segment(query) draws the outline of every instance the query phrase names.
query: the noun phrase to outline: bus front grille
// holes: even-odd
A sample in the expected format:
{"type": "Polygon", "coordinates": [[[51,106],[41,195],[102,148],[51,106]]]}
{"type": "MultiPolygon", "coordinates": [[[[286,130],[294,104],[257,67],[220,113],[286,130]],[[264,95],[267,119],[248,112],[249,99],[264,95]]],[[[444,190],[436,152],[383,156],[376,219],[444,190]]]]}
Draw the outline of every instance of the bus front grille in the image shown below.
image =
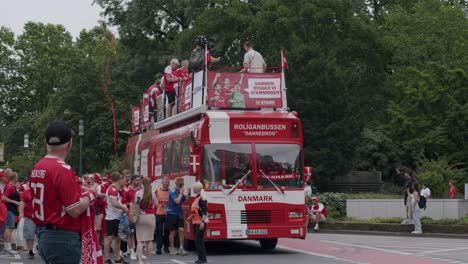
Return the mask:
{"type": "Polygon", "coordinates": [[[242,211],[241,212],[241,224],[268,224],[272,222],[271,211],[269,210],[250,210],[248,211],[244,210],[242,211]]]}

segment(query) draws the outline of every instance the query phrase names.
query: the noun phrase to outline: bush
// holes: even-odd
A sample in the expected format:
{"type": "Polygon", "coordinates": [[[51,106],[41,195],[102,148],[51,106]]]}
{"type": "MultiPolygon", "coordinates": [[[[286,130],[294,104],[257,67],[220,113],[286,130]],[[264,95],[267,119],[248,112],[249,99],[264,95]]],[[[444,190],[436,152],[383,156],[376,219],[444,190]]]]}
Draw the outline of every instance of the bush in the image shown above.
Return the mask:
{"type": "Polygon", "coordinates": [[[448,183],[449,180],[453,180],[456,185],[458,192],[462,192],[463,188],[465,169],[460,168],[461,164],[450,165],[448,159],[444,157],[439,158],[434,160],[425,158],[420,159],[417,164],[416,175],[419,182],[427,186],[431,189],[431,196],[436,197],[446,197],[449,190],[448,183]]]}

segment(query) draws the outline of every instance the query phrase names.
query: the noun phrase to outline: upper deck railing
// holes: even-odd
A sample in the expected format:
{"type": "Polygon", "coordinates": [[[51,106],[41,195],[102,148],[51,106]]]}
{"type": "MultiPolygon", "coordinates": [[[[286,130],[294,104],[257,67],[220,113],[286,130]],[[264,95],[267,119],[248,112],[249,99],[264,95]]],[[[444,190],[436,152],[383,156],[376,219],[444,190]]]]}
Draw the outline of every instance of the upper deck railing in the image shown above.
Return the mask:
{"type": "Polygon", "coordinates": [[[149,129],[159,129],[187,119],[210,110],[240,111],[245,110],[266,111],[288,111],[285,79],[284,76],[284,65],[282,65],[279,72],[263,73],[254,73],[224,72],[208,70],[206,64],[203,71],[196,72],[191,74],[191,79],[186,81],[180,81],[175,85],[176,93],[176,99],[172,115],[168,115],[167,110],[167,98],[164,92],[157,97],[156,108],[153,120],[150,116],[150,111],[149,102],[145,96],[143,100],[138,106],[132,106],[132,133],[137,134],[149,129]]]}

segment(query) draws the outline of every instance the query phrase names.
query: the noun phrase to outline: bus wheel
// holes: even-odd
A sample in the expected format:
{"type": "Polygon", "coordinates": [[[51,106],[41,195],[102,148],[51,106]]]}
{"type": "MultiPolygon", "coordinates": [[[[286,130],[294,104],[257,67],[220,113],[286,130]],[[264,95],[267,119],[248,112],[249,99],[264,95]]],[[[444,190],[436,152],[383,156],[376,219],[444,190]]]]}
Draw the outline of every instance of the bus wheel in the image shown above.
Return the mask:
{"type": "Polygon", "coordinates": [[[275,248],[277,244],[278,240],[278,238],[271,238],[269,239],[260,239],[260,244],[262,248],[263,249],[267,250],[271,250],[275,248]]]}
{"type": "Polygon", "coordinates": [[[190,251],[194,251],[195,249],[195,241],[193,240],[188,239],[184,239],[184,246],[185,250],[190,251]]]}

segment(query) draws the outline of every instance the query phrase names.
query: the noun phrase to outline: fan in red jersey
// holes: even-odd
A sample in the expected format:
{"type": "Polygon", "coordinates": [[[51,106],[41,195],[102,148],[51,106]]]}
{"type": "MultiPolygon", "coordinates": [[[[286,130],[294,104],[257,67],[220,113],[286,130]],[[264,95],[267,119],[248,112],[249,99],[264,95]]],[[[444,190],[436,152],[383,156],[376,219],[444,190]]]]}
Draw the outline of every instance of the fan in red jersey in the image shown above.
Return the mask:
{"type": "Polygon", "coordinates": [[[72,132],[71,128],[62,122],[54,122],[48,126],[45,132],[47,148],[47,155],[34,165],[31,172],[30,179],[30,183],[33,199],[33,213],[32,218],[37,227],[38,248],[40,256],[44,259],[46,263],[80,263],[81,257],[81,222],[80,217],[94,201],[95,197],[95,187],[87,188],[82,199],[82,190],[78,184],[73,171],[64,161],[70,153],[72,148],[72,132]]]}
{"type": "Polygon", "coordinates": [[[312,205],[310,209],[310,211],[309,220],[316,223],[313,230],[318,231],[319,229],[319,223],[322,222],[326,221],[327,217],[327,210],[325,206],[321,203],[320,202],[320,198],[317,196],[312,198],[312,205]]]}

